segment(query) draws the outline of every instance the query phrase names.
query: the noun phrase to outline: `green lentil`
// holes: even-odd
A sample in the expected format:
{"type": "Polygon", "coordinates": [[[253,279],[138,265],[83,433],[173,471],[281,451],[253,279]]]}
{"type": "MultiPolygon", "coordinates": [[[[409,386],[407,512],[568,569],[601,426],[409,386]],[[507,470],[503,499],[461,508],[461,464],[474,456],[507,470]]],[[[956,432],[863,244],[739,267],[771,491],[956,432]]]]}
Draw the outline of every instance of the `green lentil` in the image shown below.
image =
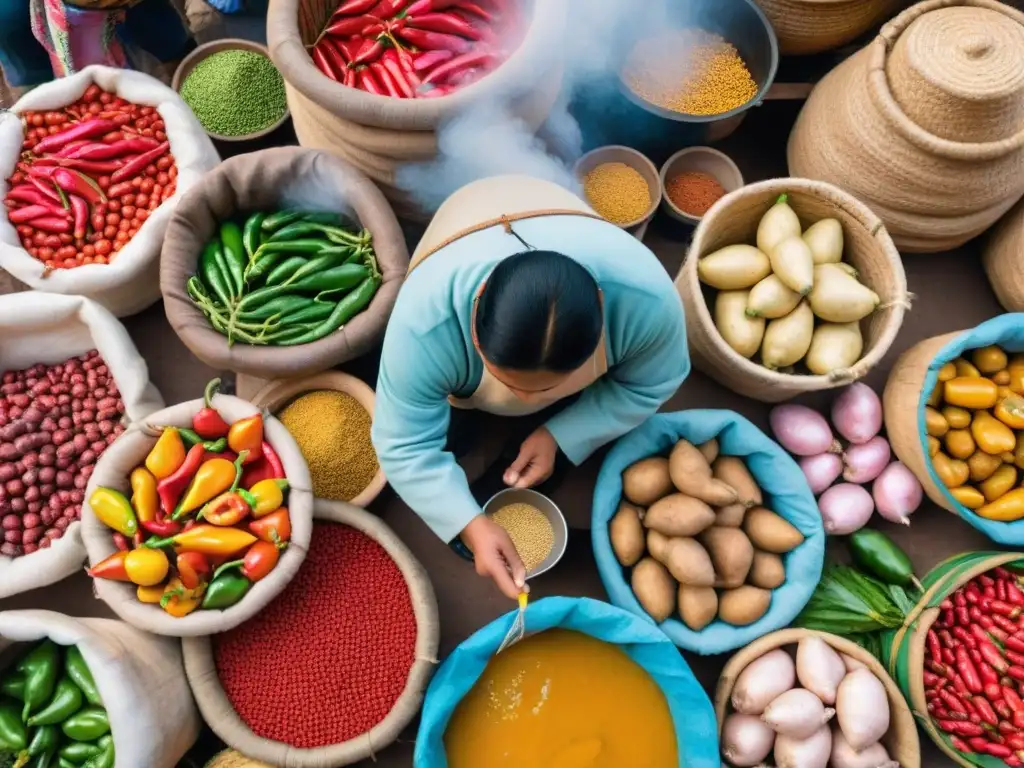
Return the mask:
{"type": "Polygon", "coordinates": [[[283,78],[270,60],[262,54],[244,50],[226,50],[212,55],[202,61],[189,73],[181,87],[180,94],[207,131],[226,136],[242,136],[263,130],[281,119],[286,112],[287,105],[283,78]]]}

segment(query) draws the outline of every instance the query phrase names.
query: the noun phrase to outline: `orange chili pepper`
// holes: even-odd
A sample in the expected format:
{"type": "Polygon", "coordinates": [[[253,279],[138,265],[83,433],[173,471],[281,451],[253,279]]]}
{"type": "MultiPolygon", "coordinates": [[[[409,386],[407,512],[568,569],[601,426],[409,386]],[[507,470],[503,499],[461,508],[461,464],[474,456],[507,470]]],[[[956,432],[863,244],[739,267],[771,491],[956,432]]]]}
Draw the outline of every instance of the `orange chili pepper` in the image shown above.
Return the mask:
{"type": "Polygon", "coordinates": [[[1018,473],[1017,468],[1011,465],[1004,464],[991,476],[980,484],[980,488],[987,502],[993,502],[1004,495],[1011,490],[1016,483],[1018,473]]]}
{"type": "Polygon", "coordinates": [[[206,460],[198,469],[187,490],[172,515],[172,519],[178,519],[226,491],[233,488],[241,476],[241,465],[244,461],[244,453],[234,463],[225,458],[217,457],[206,460]]]}
{"type": "Polygon", "coordinates": [[[1009,362],[1007,369],[1009,375],[1009,379],[1007,385],[1011,391],[1017,394],[1024,394],[1024,355],[1014,355],[1009,362]]]}
{"type": "Polygon", "coordinates": [[[185,460],[186,451],[183,442],[177,429],[172,427],[166,427],[145,459],[145,467],[159,480],[169,476],[177,470],[185,460]]]}
{"type": "Polygon", "coordinates": [[[161,607],[169,614],[175,617],[184,617],[199,607],[205,587],[202,586],[198,589],[187,589],[179,578],[173,578],[168,583],[167,588],[160,600],[161,607]]]}
{"type": "Polygon", "coordinates": [[[229,448],[240,456],[243,451],[249,451],[242,464],[251,463],[259,459],[261,455],[260,451],[263,440],[263,419],[261,414],[257,414],[251,417],[233,423],[229,430],[227,438],[229,448]]]}
{"type": "Polygon", "coordinates": [[[972,350],[971,359],[975,367],[983,374],[992,374],[1006,368],[1008,361],[1006,353],[999,347],[994,345],[983,347],[972,350]]]}
{"type": "Polygon", "coordinates": [[[167,589],[166,584],[159,584],[151,586],[138,586],[136,592],[138,601],[147,604],[156,604],[160,603],[163,596],[167,589]]]}
{"type": "Polygon", "coordinates": [[[983,506],[976,511],[978,515],[987,519],[1005,522],[1011,522],[1024,518],[1024,488],[1015,488],[996,500],[983,506]]]}
{"type": "Polygon", "coordinates": [[[91,577],[126,582],[131,582],[125,566],[125,561],[131,551],[118,551],[111,555],[87,570],[87,574],[91,577]]]}
{"type": "Polygon", "coordinates": [[[962,375],[943,383],[943,396],[947,404],[974,410],[986,409],[995,406],[998,400],[998,386],[990,380],[982,377],[967,377],[962,375]]]}
{"type": "Polygon", "coordinates": [[[1013,429],[1020,430],[1024,429],[1024,397],[1016,394],[1011,394],[1000,401],[995,407],[994,414],[997,419],[1004,424],[1013,429]]]}
{"type": "Polygon", "coordinates": [[[978,411],[971,423],[971,434],[980,449],[990,454],[997,455],[1008,451],[1012,452],[1016,445],[1016,437],[1011,429],[1005,424],[995,418],[986,411],[978,411]]]}
{"type": "Polygon", "coordinates": [[[980,491],[970,486],[965,485],[960,487],[948,490],[956,501],[968,509],[977,510],[985,504],[985,497],[980,491]]]}
{"type": "Polygon", "coordinates": [[[288,542],[291,536],[291,526],[289,512],[286,507],[282,507],[249,524],[249,530],[262,541],[274,543],[281,541],[288,542]]]}
{"type": "Polygon", "coordinates": [[[146,541],[146,547],[156,547],[173,546],[177,551],[194,552],[210,556],[223,556],[235,554],[246,548],[257,540],[256,536],[244,530],[230,527],[222,527],[206,524],[198,524],[169,538],[146,541]]]}
{"type": "Polygon", "coordinates": [[[206,557],[199,552],[182,552],[176,556],[176,568],[183,585],[188,589],[196,589],[207,580],[212,570],[206,557]]]}
{"type": "Polygon", "coordinates": [[[274,543],[262,541],[257,541],[246,552],[242,559],[223,564],[214,572],[214,580],[227,570],[238,567],[242,575],[251,581],[256,582],[266,577],[276,565],[280,556],[280,551],[287,547],[287,542],[280,542],[274,543]]]}
{"type": "Polygon", "coordinates": [[[157,491],[157,481],[153,474],[145,467],[138,467],[130,474],[130,483],[133,493],[131,499],[131,504],[135,511],[138,522],[143,523],[156,520],[159,503],[157,491]]]}

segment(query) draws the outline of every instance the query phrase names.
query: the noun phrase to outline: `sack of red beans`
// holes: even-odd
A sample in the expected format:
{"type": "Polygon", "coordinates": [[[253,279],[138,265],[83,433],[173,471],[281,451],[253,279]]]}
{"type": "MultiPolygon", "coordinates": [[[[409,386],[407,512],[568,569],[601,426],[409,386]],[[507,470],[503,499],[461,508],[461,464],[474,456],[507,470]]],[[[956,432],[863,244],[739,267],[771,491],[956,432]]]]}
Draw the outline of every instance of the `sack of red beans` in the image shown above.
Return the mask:
{"type": "Polygon", "coordinates": [[[86,555],[78,523],[86,485],[103,452],[132,421],[139,420],[164,406],[161,396],[149,380],[147,366],[122,324],[109,312],[88,298],[39,292],[26,292],[0,297],[0,524],[3,538],[0,547],[0,599],[57,582],[81,568],[86,555]]]}
{"type": "MultiPolygon", "coordinates": [[[[9,664],[40,641],[49,639],[58,646],[76,646],[87,666],[106,714],[114,744],[115,760],[113,768],[174,768],[195,742],[201,727],[201,720],[191,695],[184,672],[180,644],[170,639],[151,635],[114,620],[94,618],[74,618],[60,613],[41,610],[14,610],[0,612],[0,653],[9,664]]],[[[58,765],[43,761],[27,765],[58,765]]],[[[64,669],[58,669],[57,680],[64,676],[64,669]]],[[[0,672],[9,672],[3,663],[0,672]]]]}
{"type": "Polygon", "coordinates": [[[76,74],[41,85],[23,96],[9,112],[0,112],[0,237],[0,267],[34,289],[90,297],[120,317],[136,313],[159,300],[159,255],[166,226],[178,197],[220,161],[215,148],[192,112],[175,92],[151,76],[137,72],[92,65],[76,74]]]}

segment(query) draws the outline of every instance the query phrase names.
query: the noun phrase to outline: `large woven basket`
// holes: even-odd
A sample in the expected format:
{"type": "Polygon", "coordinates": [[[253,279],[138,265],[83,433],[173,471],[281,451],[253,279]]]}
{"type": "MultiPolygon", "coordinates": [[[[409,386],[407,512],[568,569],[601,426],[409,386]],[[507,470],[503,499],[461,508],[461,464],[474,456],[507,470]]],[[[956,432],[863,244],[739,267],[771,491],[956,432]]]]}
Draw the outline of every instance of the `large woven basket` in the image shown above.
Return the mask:
{"type": "Polygon", "coordinates": [[[992,232],[983,252],[983,263],[986,274],[999,302],[1008,312],[1024,312],[1024,200],[1019,204],[1006,215],[992,232]]]}
{"type": "MultiPolygon", "coordinates": [[[[349,504],[318,499],[314,502],[314,518],[355,528],[381,545],[392,557],[404,577],[409,589],[417,626],[415,657],[404,690],[388,715],[368,732],[346,742],[318,748],[302,749],[256,735],[236,713],[219,680],[212,645],[208,637],[186,638],[182,643],[186,674],[201,715],[220,739],[249,758],[282,768],[332,768],[349,765],[374,756],[391,743],[418,713],[428,684],[437,664],[439,637],[438,608],[433,588],[426,571],[393,530],[375,516],[349,504]]],[[[386,633],[386,626],[379,629],[386,633]]]]}
{"type": "Polygon", "coordinates": [[[720,734],[725,718],[731,711],[730,699],[739,674],[751,663],[772,650],[786,646],[795,645],[805,637],[816,636],[841,653],[865,665],[881,681],[887,692],[890,706],[890,728],[881,740],[892,758],[900,763],[901,768],[921,768],[920,744],[914,717],[900,690],[880,662],[864,649],[849,640],[828,633],[805,629],[784,629],[764,636],[734,654],[726,664],[717,683],[714,705],[720,734]]]}
{"type": "Polygon", "coordinates": [[[995,0],[927,0],[913,6],[885,25],[874,42],[838,66],[816,86],[797,120],[787,148],[790,173],[833,183],[867,203],[883,221],[901,251],[934,252],[957,247],[994,224],[1024,193],[1024,14],[995,0]]]}
{"type": "Polygon", "coordinates": [[[902,0],[755,0],[765,13],[774,28],[779,42],[780,52],[785,55],[811,54],[833,49],[856,39],[903,5],[902,0]]]}
{"type": "Polygon", "coordinates": [[[863,377],[886,354],[898,332],[909,304],[904,270],[897,250],[882,223],[865,205],[831,184],[796,178],[770,180],[749,185],[723,197],[706,213],[695,231],[689,252],[675,282],[684,304],[689,348],[696,367],[715,380],[738,393],[763,402],[782,402],[802,393],[838,387],[863,377]],[[881,306],[861,322],[865,350],[863,357],[850,368],[827,375],[793,375],[770,370],[736,353],[722,338],[714,324],[705,291],[698,278],[697,260],[729,244],[754,242],[759,220],[781,194],[787,194],[804,227],[822,218],[835,217],[842,223],[845,237],[844,259],[857,269],[860,279],[880,296],[881,306]]]}

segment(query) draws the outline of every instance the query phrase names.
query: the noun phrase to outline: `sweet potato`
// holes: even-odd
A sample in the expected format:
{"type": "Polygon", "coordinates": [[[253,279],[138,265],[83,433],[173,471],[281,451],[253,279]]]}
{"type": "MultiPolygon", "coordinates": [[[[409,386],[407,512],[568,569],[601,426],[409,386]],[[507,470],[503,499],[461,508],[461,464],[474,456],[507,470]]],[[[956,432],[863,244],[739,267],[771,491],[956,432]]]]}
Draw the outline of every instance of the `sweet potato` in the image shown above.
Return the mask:
{"type": "Polygon", "coordinates": [[[711,505],[720,507],[735,503],[739,499],[735,489],[723,482],[712,477],[711,467],[700,451],[690,443],[681,439],[673,449],[669,458],[669,472],[672,484],[682,493],[701,500],[711,505]]]}
{"type": "Polygon", "coordinates": [[[669,472],[669,461],[662,457],[650,457],[636,462],[625,469],[622,474],[623,488],[623,493],[628,501],[641,507],[647,507],[673,491],[672,481],[669,472]]]}
{"type": "Polygon", "coordinates": [[[628,502],[622,501],[619,505],[618,510],[609,523],[609,534],[613,551],[621,565],[628,567],[635,565],[643,555],[645,547],[644,529],[641,522],[639,509],[628,502]]]}
{"type": "Polygon", "coordinates": [[[715,523],[715,512],[701,500],[677,493],[665,497],[651,505],[644,517],[643,523],[646,528],[657,531],[669,537],[693,537],[715,523]]]}

